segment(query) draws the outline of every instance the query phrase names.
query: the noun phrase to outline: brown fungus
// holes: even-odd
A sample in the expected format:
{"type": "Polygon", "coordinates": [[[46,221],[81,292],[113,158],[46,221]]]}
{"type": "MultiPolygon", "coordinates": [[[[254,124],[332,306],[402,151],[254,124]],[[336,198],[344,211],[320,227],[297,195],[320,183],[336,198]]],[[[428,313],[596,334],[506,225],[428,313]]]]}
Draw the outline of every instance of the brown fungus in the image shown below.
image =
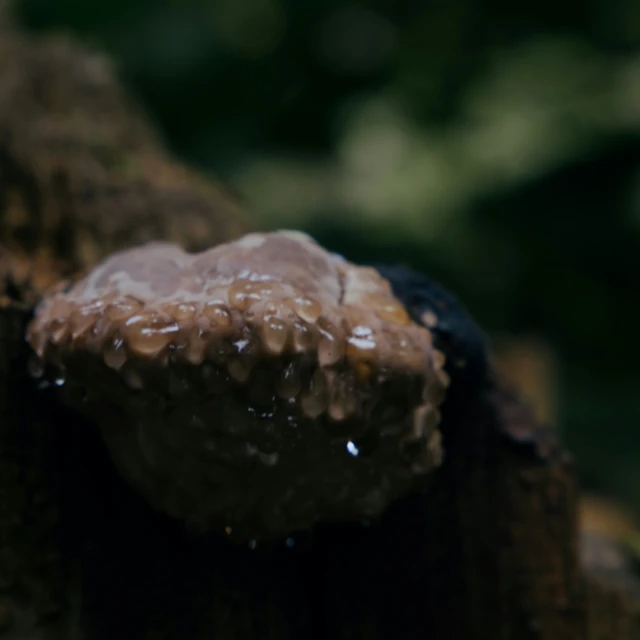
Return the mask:
{"type": "Polygon", "coordinates": [[[27,334],[29,342],[47,367],[56,369],[56,379],[67,402],[98,423],[118,469],[152,505],[199,528],[234,531],[244,538],[266,537],[309,527],[319,520],[351,520],[377,516],[396,498],[421,484],[440,461],[439,410],[447,385],[443,355],[433,348],[430,330],[413,323],[385,280],[374,269],[356,266],[324,250],[305,234],[285,231],[251,235],[194,255],[174,245],[159,242],[113,255],[67,291],[54,294],[39,307],[27,334]]]}

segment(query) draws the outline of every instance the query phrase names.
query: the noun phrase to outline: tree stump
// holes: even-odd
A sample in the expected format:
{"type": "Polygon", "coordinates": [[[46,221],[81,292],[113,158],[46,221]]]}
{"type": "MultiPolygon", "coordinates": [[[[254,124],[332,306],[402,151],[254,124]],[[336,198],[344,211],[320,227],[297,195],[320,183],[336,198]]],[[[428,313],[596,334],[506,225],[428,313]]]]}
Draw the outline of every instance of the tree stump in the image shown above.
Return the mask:
{"type": "Polygon", "coordinates": [[[250,227],[243,213],[216,187],[170,159],[143,115],[121,89],[103,58],[63,40],[33,40],[6,30],[0,45],[0,637],[19,640],[184,639],[345,639],[630,640],[640,637],[638,584],[628,569],[606,574],[582,566],[577,515],[578,491],[573,463],[555,439],[553,431],[540,426],[498,378],[492,375],[453,391],[446,402],[445,461],[429,490],[393,505],[377,523],[325,524],[276,542],[245,546],[211,535],[194,535],[176,522],[152,510],[115,472],[95,427],[57,404],[52,389],[41,389],[29,373],[29,351],[22,336],[41,292],[58,280],[77,275],[111,251],[152,239],[169,239],[194,251],[237,236],[250,227]]]}

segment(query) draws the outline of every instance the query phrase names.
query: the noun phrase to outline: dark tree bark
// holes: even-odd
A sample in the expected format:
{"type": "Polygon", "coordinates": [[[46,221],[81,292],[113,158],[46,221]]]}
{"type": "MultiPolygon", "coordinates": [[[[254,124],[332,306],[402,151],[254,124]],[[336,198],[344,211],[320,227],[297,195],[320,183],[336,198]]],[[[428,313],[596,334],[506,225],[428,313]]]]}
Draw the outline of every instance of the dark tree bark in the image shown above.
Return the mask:
{"type": "Polygon", "coordinates": [[[578,490],[572,460],[499,381],[488,375],[451,391],[443,425],[447,456],[428,491],[396,503],[378,522],[319,526],[315,530],[251,548],[212,536],[191,534],[180,524],[151,510],[115,473],[96,428],[56,404],[54,389],[40,389],[28,373],[29,352],[22,336],[39,294],[52,283],[81,271],[112,250],[154,238],[172,239],[194,250],[233,237],[247,228],[243,215],[221,191],[170,160],[138,109],[123,94],[102,58],[62,41],[31,41],[7,31],[0,42],[0,638],[55,640],[247,638],[364,639],[409,638],[451,639],[628,640],[640,637],[637,585],[629,571],[604,575],[581,565],[577,511],[578,490]]]}
{"type": "Polygon", "coordinates": [[[0,223],[0,268],[10,269],[22,295],[34,288],[36,294],[62,277],[74,275],[115,250],[153,240],[171,239],[195,251],[242,234],[251,227],[243,213],[221,188],[170,159],[153,128],[117,82],[108,61],[102,56],[85,50],[63,39],[32,40],[4,28],[0,33],[0,223]]]}

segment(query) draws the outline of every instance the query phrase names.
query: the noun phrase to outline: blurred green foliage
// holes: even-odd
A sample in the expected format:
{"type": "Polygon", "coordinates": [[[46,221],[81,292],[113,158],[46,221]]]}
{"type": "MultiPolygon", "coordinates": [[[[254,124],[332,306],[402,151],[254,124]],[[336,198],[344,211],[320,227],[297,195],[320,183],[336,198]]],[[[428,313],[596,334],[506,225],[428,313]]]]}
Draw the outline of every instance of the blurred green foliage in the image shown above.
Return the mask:
{"type": "Polygon", "coordinates": [[[34,30],[65,30],[110,52],[135,95],[145,104],[176,153],[232,183],[264,227],[293,226],[308,230],[324,243],[358,261],[402,261],[433,274],[458,293],[489,332],[537,334],[551,341],[561,358],[561,427],[566,444],[577,454],[585,487],[612,492],[640,507],[640,307],[640,3],[636,0],[539,0],[514,3],[503,0],[407,0],[356,2],[321,0],[15,0],[22,23],[34,30]]]}

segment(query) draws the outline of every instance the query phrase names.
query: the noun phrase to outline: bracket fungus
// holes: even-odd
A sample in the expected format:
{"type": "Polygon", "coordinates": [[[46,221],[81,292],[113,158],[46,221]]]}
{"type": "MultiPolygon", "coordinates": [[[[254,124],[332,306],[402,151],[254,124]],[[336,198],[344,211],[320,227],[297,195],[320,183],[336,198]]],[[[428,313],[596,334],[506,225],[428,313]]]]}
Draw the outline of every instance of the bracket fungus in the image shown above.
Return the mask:
{"type": "Polygon", "coordinates": [[[433,345],[430,329],[413,322],[385,279],[373,268],[356,266],[328,252],[303,233],[284,231],[250,235],[193,255],[172,244],[155,243],[114,254],[68,290],[54,293],[39,306],[26,336],[44,369],[51,369],[65,400],[99,425],[115,464],[123,476],[155,507],[201,530],[232,531],[244,539],[276,536],[309,527],[321,520],[355,520],[378,516],[394,499],[422,485],[440,461],[439,406],[444,398],[448,381],[443,356],[433,345]]]}

